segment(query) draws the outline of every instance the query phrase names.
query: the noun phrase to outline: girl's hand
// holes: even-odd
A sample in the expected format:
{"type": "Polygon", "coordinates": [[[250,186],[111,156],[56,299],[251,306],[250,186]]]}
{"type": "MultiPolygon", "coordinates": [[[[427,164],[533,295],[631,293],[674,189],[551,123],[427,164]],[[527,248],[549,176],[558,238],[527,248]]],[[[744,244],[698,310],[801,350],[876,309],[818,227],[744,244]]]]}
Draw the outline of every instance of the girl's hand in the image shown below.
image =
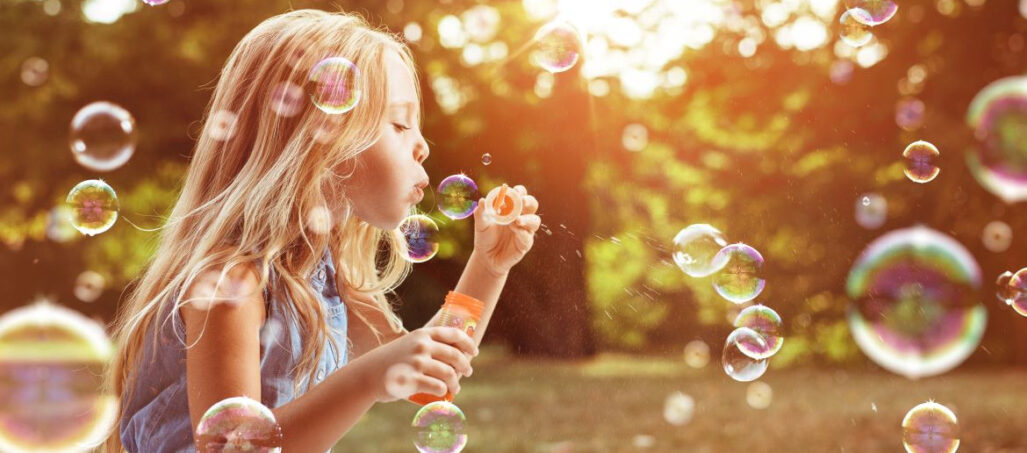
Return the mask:
{"type": "Polygon", "coordinates": [[[459,379],[472,373],[470,359],[479,352],[474,342],[465,332],[453,327],[426,327],[408,333],[367,353],[364,357],[376,364],[372,369],[368,384],[374,388],[375,401],[386,402],[405,398],[421,392],[443,397],[448,391],[455,395],[460,391],[459,379]]]}
{"type": "Polygon", "coordinates": [[[528,194],[526,188],[522,185],[517,185],[513,189],[518,192],[522,198],[522,213],[516,220],[508,225],[500,225],[491,220],[484,214],[485,202],[484,198],[480,199],[474,214],[475,233],[474,244],[474,254],[481,256],[481,262],[492,275],[499,277],[507,274],[513,266],[519,262],[533,246],[535,234],[540,226],[541,218],[536,214],[539,204],[536,198],[528,194]]]}

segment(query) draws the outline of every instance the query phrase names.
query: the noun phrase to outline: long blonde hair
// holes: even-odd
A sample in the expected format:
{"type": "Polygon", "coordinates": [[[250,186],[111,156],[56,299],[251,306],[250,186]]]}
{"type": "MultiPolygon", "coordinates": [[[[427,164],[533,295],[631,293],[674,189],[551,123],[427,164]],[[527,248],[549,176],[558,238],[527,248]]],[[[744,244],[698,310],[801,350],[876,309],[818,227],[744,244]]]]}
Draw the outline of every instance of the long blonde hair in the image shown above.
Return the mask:
{"type": "MultiPolygon", "coordinates": [[[[272,17],[251,30],[234,49],[223,69],[205,115],[204,124],[180,196],[166,224],[161,230],[159,247],[142,276],[134,282],[113,323],[117,352],[105,375],[105,391],[128,400],[134,390],[136,368],[148,333],[155,334],[168,319],[157,315],[183,305],[182,294],[203,271],[259,263],[260,287],[274,289],[277,301],[292,301],[301,328],[304,352],[293,372],[296,389],[301,381],[311,382],[327,339],[333,343],[325,313],[307,281],[328,249],[337,266],[337,285],[369,296],[366,302],[348,299],[346,304],[364,304],[352,313],[379,334],[363,313],[381,313],[395,332],[403,328],[386,298],[407,275],[410,267],[401,257],[406,245],[398,231],[382,231],[348,214],[348,210],[326,231],[312,232],[308,225],[308,213],[340,204],[339,190],[349,175],[336,173],[339,168],[353,168],[355,157],[378,140],[387,105],[386,52],[396,50],[416,77],[410,51],[390,34],[372,28],[358,15],[301,9],[272,17]],[[340,115],[329,115],[305,101],[293,116],[275,114],[275,86],[287,81],[304,88],[310,68],[325,57],[345,56],[361,70],[357,82],[362,92],[357,108],[340,115]],[[235,115],[234,133],[225,141],[223,126],[211,117],[229,111],[235,115]],[[273,270],[275,282],[268,287],[273,270]]],[[[109,453],[123,450],[117,425],[104,443],[109,453]]]]}

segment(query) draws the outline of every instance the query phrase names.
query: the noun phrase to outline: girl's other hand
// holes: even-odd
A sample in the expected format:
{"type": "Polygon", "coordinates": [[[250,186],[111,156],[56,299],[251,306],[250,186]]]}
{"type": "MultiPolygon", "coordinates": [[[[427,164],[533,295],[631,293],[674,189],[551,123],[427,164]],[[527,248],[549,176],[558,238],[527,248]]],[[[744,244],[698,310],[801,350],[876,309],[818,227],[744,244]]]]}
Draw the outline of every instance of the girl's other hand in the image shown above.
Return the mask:
{"type": "Polygon", "coordinates": [[[537,199],[529,194],[523,185],[518,185],[513,188],[518,192],[522,199],[522,213],[511,223],[507,225],[499,225],[484,215],[485,203],[484,199],[480,199],[474,214],[475,231],[474,250],[475,254],[481,257],[481,261],[494,276],[502,276],[508,273],[513,266],[520,262],[534,244],[534,236],[541,224],[541,219],[536,213],[539,207],[539,203],[537,199]]]}
{"type": "Polygon", "coordinates": [[[473,373],[469,360],[479,352],[474,342],[465,332],[453,327],[425,327],[408,333],[367,353],[364,358],[378,365],[371,368],[368,385],[373,386],[376,401],[385,402],[403,399],[418,393],[426,393],[443,397],[448,392],[456,395],[460,390],[459,379],[473,373]]]}

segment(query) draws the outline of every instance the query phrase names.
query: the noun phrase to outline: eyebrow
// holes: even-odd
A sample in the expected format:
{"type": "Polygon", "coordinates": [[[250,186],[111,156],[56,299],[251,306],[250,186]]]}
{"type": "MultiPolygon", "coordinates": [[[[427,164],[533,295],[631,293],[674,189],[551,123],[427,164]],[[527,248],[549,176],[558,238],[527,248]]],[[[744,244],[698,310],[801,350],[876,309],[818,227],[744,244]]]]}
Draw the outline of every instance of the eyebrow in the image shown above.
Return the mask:
{"type": "Polygon", "coordinates": [[[400,101],[389,104],[389,109],[395,109],[402,110],[402,113],[406,116],[415,116],[416,111],[415,107],[415,103],[411,101],[400,101]]]}

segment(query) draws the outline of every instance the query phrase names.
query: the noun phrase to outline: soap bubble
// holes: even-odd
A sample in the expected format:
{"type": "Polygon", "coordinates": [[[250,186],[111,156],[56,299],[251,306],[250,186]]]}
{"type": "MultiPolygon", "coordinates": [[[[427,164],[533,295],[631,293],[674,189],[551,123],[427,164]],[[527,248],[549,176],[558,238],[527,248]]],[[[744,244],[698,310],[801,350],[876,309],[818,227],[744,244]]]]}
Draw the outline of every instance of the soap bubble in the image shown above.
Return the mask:
{"type": "Polygon", "coordinates": [[[73,291],[76,298],[87,303],[95,301],[102,293],[105,287],[106,281],[102,275],[94,271],[83,271],[76,279],[75,287],[73,291]]]}
{"type": "Polygon", "coordinates": [[[79,164],[93,171],[106,172],[119,168],[129,160],[134,152],[137,140],[134,118],[126,109],[109,102],[101,101],[88,104],[75,114],[70,125],[70,146],[73,156],[79,164]]]}
{"type": "Polygon", "coordinates": [[[762,336],[765,341],[763,344],[744,342],[738,344],[739,349],[745,354],[755,359],[766,359],[776,354],[783,345],[784,339],[781,331],[782,321],[779,315],[772,309],[766,306],[757,304],[746,308],[739,313],[733,324],[735,328],[744,327],[752,329],[762,336]]]}
{"type": "Polygon", "coordinates": [[[562,72],[571,68],[577,62],[582,51],[582,40],[579,33],[575,27],[565,21],[552,21],[542,26],[535,35],[534,39],[539,45],[539,50],[536,57],[536,63],[545,70],[554,73],[562,72]]]}
{"type": "Polygon", "coordinates": [[[671,394],[666,398],[663,412],[665,420],[670,424],[680,426],[687,424],[693,418],[695,410],[695,400],[690,396],[679,391],[671,394]]]}
{"type": "Polygon", "coordinates": [[[866,247],[851,269],[847,281],[847,293],[852,300],[848,312],[848,324],[856,343],[869,358],[885,369],[910,378],[915,378],[943,373],[962,363],[978,346],[986,325],[986,310],[976,296],[982,278],[977,262],[963,246],[949,236],[926,227],[913,227],[893,231],[881,236],[866,247]]]}
{"type": "Polygon", "coordinates": [[[694,340],[685,345],[684,352],[684,360],[686,364],[693,368],[703,368],[708,364],[710,357],[710,348],[706,343],[700,340],[694,340]]]}
{"type": "Polygon", "coordinates": [[[399,229],[405,238],[407,247],[406,259],[413,263],[421,263],[433,258],[438,251],[440,245],[439,240],[439,232],[437,224],[430,218],[424,215],[416,214],[408,217],[401,222],[399,229]]]}
{"type": "Polygon", "coordinates": [[[303,107],[303,89],[297,85],[291,82],[286,81],[276,84],[272,90],[270,97],[270,107],[273,112],[278,115],[285,118],[293,117],[301,111],[303,107]]]}
{"type": "Polygon", "coordinates": [[[1010,246],[1012,242],[1012,230],[1010,226],[1004,222],[1000,221],[992,221],[986,225],[982,233],[982,241],[985,247],[990,251],[998,253],[1007,250],[1010,246]]]}
{"type": "Polygon", "coordinates": [[[489,153],[484,153],[481,160],[483,165],[487,166],[491,164],[492,162],[492,155],[489,153]]]}
{"type": "Polygon", "coordinates": [[[1014,274],[1008,270],[1000,274],[996,281],[996,295],[998,300],[1010,306],[1018,295],[1016,289],[1009,284],[1014,274]]]}
{"type": "Polygon", "coordinates": [[[39,57],[29,57],[22,63],[21,70],[21,78],[22,82],[29,86],[40,86],[47,80],[49,73],[49,64],[46,60],[39,57]]]}
{"type": "Polygon", "coordinates": [[[907,146],[902,154],[905,160],[905,164],[904,173],[911,181],[919,183],[926,183],[935,179],[940,172],[940,168],[936,165],[937,159],[940,153],[934,145],[925,141],[916,141],[907,146]]]}
{"type": "Polygon", "coordinates": [[[281,427],[277,422],[272,411],[261,403],[247,397],[242,396],[225,399],[211,406],[203,415],[196,427],[196,440],[198,451],[237,452],[249,451],[267,453],[281,453],[282,433],[281,427]]]}
{"type": "Polygon", "coordinates": [[[924,118],[926,107],[923,101],[915,98],[904,98],[897,101],[896,106],[895,120],[897,125],[904,130],[909,131],[913,131],[919,129],[924,123],[924,118]]]}
{"type": "Polygon", "coordinates": [[[507,225],[513,222],[521,213],[523,206],[523,201],[517,191],[504,184],[495,188],[488,193],[485,199],[485,215],[497,224],[503,225],[507,225]]]}
{"type": "Polygon", "coordinates": [[[865,25],[876,26],[885,23],[893,17],[897,11],[898,7],[897,3],[893,0],[846,0],[845,5],[849,10],[858,8],[866,13],[855,16],[857,19],[865,21],[865,25]]]}
{"type": "Polygon", "coordinates": [[[118,217],[119,203],[116,195],[113,189],[103,181],[98,179],[83,181],[75,186],[69,193],[66,199],[66,205],[71,208],[71,224],[83,234],[91,236],[105,232],[114,224],[118,217]]]}
{"type": "Polygon", "coordinates": [[[927,402],[916,406],[907,413],[902,421],[903,437],[903,444],[907,453],[953,453],[957,451],[960,443],[959,425],[955,414],[945,406],[934,402],[927,402]]]}
{"type": "Polygon", "coordinates": [[[770,385],[760,381],[756,381],[749,384],[746,391],[746,400],[748,405],[754,409],[765,409],[769,407],[772,402],[773,396],[772,388],[770,385]]]}
{"type": "Polygon", "coordinates": [[[968,109],[966,120],[978,142],[967,155],[967,162],[973,176],[986,189],[1008,203],[1027,200],[1027,77],[1017,76],[1000,79],[988,85],[975,96],[968,109]]]}
{"type": "Polygon", "coordinates": [[[34,303],[8,311],[0,317],[0,393],[0,452],[75,452],[94,451],[89,447],[99,444],[117,424],[118,397],[104,392],[102,374],[113,355],[114,347],[101,324],[79,313],[43,299],[34,303]]]}
{"type": "Polygon", "coordinates": [[[622,145],[626,150],[636,152],[643,150],[648,144],[648,130],[644,125],[636,123],[626,125],[622,133],[622,145]]]}
{"type": "Polygon", "coordinates": [[[330,57],[319,62],[311,69],[308,79],[309,95],[314,105],[324,112],[330,114],[341,114],[352,110],[358,103],[361,97],[361,90],[359,86],[360,71],[354,63],[344,57],[330,57]]]}
{"type": "Polygon", "coordinates": [[[719,251],[726,245],[726,240],[721,232],[711,225],[705,224],[693,224],[681,230],[674,238],[674,250],[672,256],[673,260],[681,270],[691,277],[705,277],[716,273],[720,268],[715,265],[714,258],[719,251]]]}
{"type": "Polygon", "coordinates": [[[468,436],[466,432],[466,417],[459,407],[447,401],[437,401],[424,405],[415,415],[411,424],[414,431],[414,445],[420,453],[454,453],[462,451],[468,441],[468,436]]]}
{"type": "Polygon", "coordinates": [[[1012,275],[1008,282],[1009,289],[1008,291],[1011,296],[1007,300],[1017,313],[1023,316],[1027,316],[1027,268],[1024,268],[1012,275]]]}
{"type": "Polygon", "coordinates": [[[862,227],[866,229],[875,229],[880,227],[887,221],[887,202],[886,198],[876,193],[867,193],[860,197],[857,201],[855,208],[855,221],[862,227]]]}
{"type": "Polygon", "coordinates": [[[236,114],[230,111],[224,110],[218,110],[211,115],[207,123],[206,134],[216,141],[226,141],[232,138],[236,132],[238,119],[236,114]]]}
{"type": "Polygon", "coordinates": [[[871,26],[866,23],[873,20],[868,13],[862,9],[854,8],[846,11],[840,17],[839,22],[841,27],[840,36],[843,42],[853,47],[860,47],[868,43],[873,37],[871,26]]]}
{"type": "Polygon", "coordinates": [[[733,379],[740,382],[748,382],[757,379],[763,375],[769,366],[769,361],[765,359],[755,359],[742,352],[743,348],[750,350],[764,350],[768,348],[763,337],[753,330],[745,327],[741,327],[734,330],[726,339],[722,355],[722,363],[726,374],[733,379]]]}
{"type": "Polygon", "coordinates": [[[448,177],[441,181],[437,190],[437,203],[441,212],[448,217],[455,220],[464,219],[471,216],[478,205],[479,195],[478,188],[475,182],[467,176],[462,174],[456,174],[448,177]]]}
{"type": "Polygon", "coordinates": [[[729,245],[721,249],[713,258],[714,266],[720,269],[714,276],[713,281],[714,288],[721,297],[735,304],[740,304],[753,300],[761,293],[765,286],[765,280],[760,276],[764,261],[762,255],[755,249],[745,244],[739,243],[729,245]]]}

